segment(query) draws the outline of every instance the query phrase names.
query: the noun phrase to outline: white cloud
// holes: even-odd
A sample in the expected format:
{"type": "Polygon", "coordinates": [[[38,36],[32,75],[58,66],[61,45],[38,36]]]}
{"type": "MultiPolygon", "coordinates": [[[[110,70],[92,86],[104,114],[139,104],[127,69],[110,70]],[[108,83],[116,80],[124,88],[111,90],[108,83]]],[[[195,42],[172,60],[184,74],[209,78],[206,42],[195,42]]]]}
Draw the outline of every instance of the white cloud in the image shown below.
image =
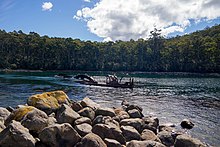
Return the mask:
{"type": "Polygon", "coordinates": [[[91,2],[91,0],[84,0],[84,2],[91,2]]]}
{"type": "Polygon", "coordinates": [[[54,5],[50,2],[44,2],[42,5],[42,10],[45,11],[51,11],[53,6],[54,5]]]}
{"type": "Polygon", "coordinates": [[[183,32],[192,22],[206,21],[214,19],[220,16],[220,0],[155,0],[101,0],[95,4],[93,8],[86,7],[78,10],[74,18],[86,21],[89,31],[106,40],[128,40],[133,39],[146,38],[149,36],[149,32],[153,29],[155,25],[162,30],[163,35],[178,31],[183,32]]]}

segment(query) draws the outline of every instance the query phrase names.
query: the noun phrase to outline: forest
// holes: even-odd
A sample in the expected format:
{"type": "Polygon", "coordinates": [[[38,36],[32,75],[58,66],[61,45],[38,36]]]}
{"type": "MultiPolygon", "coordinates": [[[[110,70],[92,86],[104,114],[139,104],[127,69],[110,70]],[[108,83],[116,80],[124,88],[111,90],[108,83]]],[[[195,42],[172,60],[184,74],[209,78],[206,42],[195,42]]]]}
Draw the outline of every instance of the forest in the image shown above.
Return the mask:
{"type": "Polygon", "coordinates": [[[140,39],[136,41],[131,39],[130,41],[101,42],[83,41],[78,39],[41,36],[34,32],[26,34],[21,31],[6,32],[5,30],[0,30],[0,69],[17,69],[40,70],[63,70],[86,71],[131,71],[154,72],[179,72],[220,73],[220,25],[216,25],[212,27],[186,35],[169,38],[165,38],[160,35],[160,30],[154,28],[149,39],[140,39]]]}

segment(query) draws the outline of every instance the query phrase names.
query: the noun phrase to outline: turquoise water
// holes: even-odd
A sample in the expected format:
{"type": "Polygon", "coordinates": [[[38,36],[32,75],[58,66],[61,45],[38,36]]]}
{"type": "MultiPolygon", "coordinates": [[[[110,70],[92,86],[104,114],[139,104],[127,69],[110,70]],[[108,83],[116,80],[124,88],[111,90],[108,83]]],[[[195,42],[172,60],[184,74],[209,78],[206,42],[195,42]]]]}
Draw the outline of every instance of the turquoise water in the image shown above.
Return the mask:
{"type": "MultiPolygon", "coordinates": [[[[72,100],[80,100],[87,96],[104,106],[115,107],[120,106],[122,100],[125,99],[132,103],[142,106],[144,110],[144,115],[150,115],[157,116],[162,124],[168,122],[178,125],[182,119],[187,118],[191,119],[195,123],[195,127],[190,131],[188,133],[197,138],[211,145],[218,146],[220,143],[220,75],[192,74],[170,73],[129,73],[129,75],[124,73],[117,73],[118,76],[124,76],[124,81],[128,80],[129,76],[134,77],[136,86],[133,90],[126,89],[92,86],[87,86],[76,83],[73,79],[60,79],[53,76],[59,72],[0,72],[0,106],[2,107],[13,106],[14,107],[19,104],[25,104],[28,97],[34,94],[55,90],[64,90],[72,100]]],[[[105,82],[105,75],[112,73],[91,72],[87,74],[91,75],[100,82],[105,82]]],[[[67,72],[67,74],[74,75],[79,73],[67,72]]]]}

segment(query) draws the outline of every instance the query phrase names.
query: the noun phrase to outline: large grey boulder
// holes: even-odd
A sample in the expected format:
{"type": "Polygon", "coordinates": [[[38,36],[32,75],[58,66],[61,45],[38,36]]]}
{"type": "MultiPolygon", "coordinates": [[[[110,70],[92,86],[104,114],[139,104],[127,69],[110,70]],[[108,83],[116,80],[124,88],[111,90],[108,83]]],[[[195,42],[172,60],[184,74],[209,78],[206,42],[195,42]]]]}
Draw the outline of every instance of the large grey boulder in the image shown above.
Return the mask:
{"type": "Polygon", "coordinates": [[[93,126],[92,132],[96,134],[102,138],[103,139],[105,138],[114,139],[121,143],[121,144],[125,144],[126,140],[122,134],[122,131],[118,128],[117,127],[115,128],[105,124],[95,124],[97,125],[93,126]]]}
{"type": "MultiPolygon", "coordinates": [[[[31,131],[35,133],[38,133],[43,129],[52,123],[49,118],[46,113],[40,110],[35,108],[36,109],[34,109],[26,114],[22,120],[21,119],[21,124],[25,127],[29,129],[29,131],[31,131]]],[[[55,119],[54,121],[53,123],[55,123],[55,119]]]]}
{"type": "Polygon", "coordinates": [[[107,146],[101,138],[97,135],[93,133],[90,133],[88,134],[82,138],[81,142],[77,143],[76,147],[107,147],[107,146]]]}
{"type": "Polygon", "coordinates": [[[12,121],[0,134],[0,146],[5,147],[3,146],[10,147],[15,147],[13,146],[22,147],[34,147],[36,142],[36,141],[33,137],[29,132],[28,129],[21,125],[21,123],[13,120],[12,121]]]}
{"type": "Polygon", "coordinates": [[[128,113],[131,118],[142,118],[143,116],[143,115],[140,111],[136,109],[131,109],[133,110],[129,110],[128,113]]]}
{"type": "Polygon", "coordinates": [[[154,141],[161,142],[159,138],[157,137],[153,131],[146,129],[144,129],[141,134],[141,139],[144,140],[150,140],[154,141]]]}
{"type": "Polygon", "coordinates": [[[100,108],[97,108],[95,112],[96,116],[100,115],[114,117],[115,115],[115,113],[113,109],[111,108],[103,107],[105,108],[101,107],[98,107],[100,108]]]}
{"type": "Polygon", "coordinates": [[[167,146],[173,146],[175,140],[174,139],[171,132],[163,131],[162,131],[157,134],[157,135],[163,144],[167,146]]]}
{"type": "Polygon", "coordinates": [[[81,123],[83,124],[76,125],[75,128],[78,133],[82,136],[88,135],[87,134],[92,132],[91,129],[92,131],[92,126],[86,123],[81,123]]]}
{"type": "Polygon", "coordinates": [[[63,147],[70,147],[75,145],[81,138],[81,137],[73,127],[68,123],[64,123],[62,124],[55,124],[47,127],[42,130],[39,134],[39,139],[45,144],[49,146],[58,147],[62,146],[63,147]]]}
{"type": "Polygon", "coordinates": [[[95,112],[92,108],[88,107],[86,107],[77,112],[82,116],[87,117],[91,119],[92,121],[95,117],[95,112]]]}
{"type": "Polygon", "coordinates": [[[76,125],[82,124],[83,123],[87,123],[91,125],[92,123],[90,118],[86,117],[81,117],[77,119],[76,119],[74,123],[76,125]]]}
{"type": "Polygon", "coordinates": [[[123,119],[120,123],[121,127],[122,125],[127,126],[128,125],[129,126],[133,126],[138,132],[142,132],[143,124],[144,126],[144,121],[142,119],[138,118],[132,118],[128,119],[123,119]]]}
{"type": "Polygon", "coordinates": [[[129,142],[128,142],[126,146],[127,147],[166,147],[166,146],[158,142],[149,140],[147,141],[141,141],[133,140],[129,142]]]}
{"type": "Polygon", "coordinates": [[[174,145],[174,147],[205,147],[205,145],[199,140],[195,138],[190,137],[189,135],[184,134],[182,135],[178,135],[176,138],[174,145]]]}
{"type": "Polygon", "coordinates": [[[0,122],[3,122],[3,124],[6,119],[10,114],[10,113],[6,108],[0,107],[0,122]]]}
{"type": "Polygon", "coordinates": [[[105,124],[110,126],[114,128],[120,128],[120,126],[118,122],[109,116],[105,116],[99,115],[93,120],[93,125],[97,124],[101,124],[99,123],[104,124],[105,124]]]}
{"type": "Polygon", "coordinates": [[[73,124],[76,119],[80,118],[80,115],[72,109],[72,108],[65,104],[62,104],[60,108],[57,110],[56,117],[58,123],[68,123],[73,124]]]}
{"type": "Polygon", "coordinates": [[[125,138],[126,138],[126,142],[128,142],[132,140],[140,140],[140,134],[139,133],[134,127],[130,126],[121,126],[122,133],[125,138]]]}
{"type": "Polygon", "coordinates": [[[94,102],[94,101],[87,97],[85,97],[81,102],[80,104],[84,107],[89,107],[93,109],[94,110],[95,110],[100,107],[100,105],[94,102]]]}

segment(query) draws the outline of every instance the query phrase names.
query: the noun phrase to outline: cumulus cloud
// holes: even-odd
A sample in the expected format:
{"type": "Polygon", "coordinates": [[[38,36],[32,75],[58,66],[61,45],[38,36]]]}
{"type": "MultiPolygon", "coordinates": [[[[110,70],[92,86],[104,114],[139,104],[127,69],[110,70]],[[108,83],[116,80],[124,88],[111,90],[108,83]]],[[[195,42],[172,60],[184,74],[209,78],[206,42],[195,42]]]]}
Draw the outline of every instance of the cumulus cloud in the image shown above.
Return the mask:
{"type": "Polygon", "coordinates": [[[150,31],[155,27],[162,29],[162,35],[167,35],[174,32],[183,32],[192,22],[207,21],[220,17],[220,0],[155,0],[101,0],[92,7],[93,8],[85,7],[79,10],[73,18],[87,22],[87,26],[89,31],[106,40],[127,40],[134,39],[145,38],[149,37],[150,31]]]}
{"type": "Polygon", "coordinates": [[[42,10],[45,11],[51,11],[53,6],[54,5],[50,2],[44,2],[42,5],[42,10]]]}
{"type": "Polygon", "coordinates": [[[84,2],[91,2],[91,0],[84,0],[84,2]]]}

